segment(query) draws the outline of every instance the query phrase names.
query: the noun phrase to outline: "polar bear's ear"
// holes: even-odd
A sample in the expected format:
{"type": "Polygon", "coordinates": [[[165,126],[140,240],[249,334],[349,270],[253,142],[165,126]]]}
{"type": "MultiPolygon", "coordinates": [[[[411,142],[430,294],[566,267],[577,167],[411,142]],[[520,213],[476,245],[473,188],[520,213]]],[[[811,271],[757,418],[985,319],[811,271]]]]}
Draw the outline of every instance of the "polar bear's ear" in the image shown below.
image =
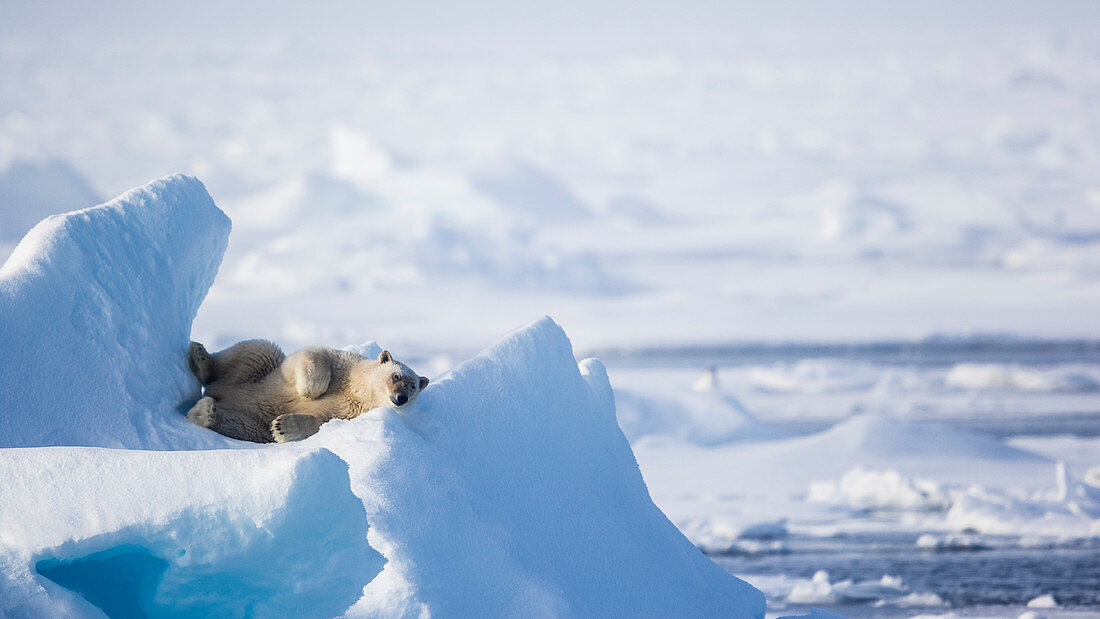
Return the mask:
{"type": "Polygon", "coordinates": [[[388,350],[383,350],[378,357],[378,362],[383,364],[392,361],[392,356],[388,350]]]}
{"type": "Polygon", "coordinates": [[[429,383],[429,379],[426,377],[421,376],[420,378],[419,376],[419,389],[422,390],[427,387],[429,383]]]}

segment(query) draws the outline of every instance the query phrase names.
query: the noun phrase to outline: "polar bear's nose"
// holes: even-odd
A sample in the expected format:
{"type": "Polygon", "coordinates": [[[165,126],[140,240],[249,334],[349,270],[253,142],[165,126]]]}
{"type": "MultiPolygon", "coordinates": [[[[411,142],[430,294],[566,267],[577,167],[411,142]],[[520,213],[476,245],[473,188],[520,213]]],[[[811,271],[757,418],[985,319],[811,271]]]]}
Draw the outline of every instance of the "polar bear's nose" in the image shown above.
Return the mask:
{"type": "Polygon", "coordinates": [[[404,405],[408,400],[408,396],[404,394],[401,394],[391,398],[394,403],[399,406],[404,405]]]}

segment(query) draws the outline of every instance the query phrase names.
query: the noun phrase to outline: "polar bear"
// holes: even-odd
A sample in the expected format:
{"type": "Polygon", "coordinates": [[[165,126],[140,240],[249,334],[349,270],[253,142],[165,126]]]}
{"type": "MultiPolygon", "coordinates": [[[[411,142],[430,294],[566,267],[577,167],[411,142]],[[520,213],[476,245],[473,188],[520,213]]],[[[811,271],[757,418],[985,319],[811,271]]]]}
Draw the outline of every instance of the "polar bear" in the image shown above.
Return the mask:
{"type": "Polygon", "coordinates": [[[204,387],[204,395],[188,412],[187,417],[191,422],[232,438],[257,442],[285,442],[303,439],[316,433],[322,424],[331,419],[349,419],[375,407],[392,406],[399,409],[412,403],[430,382],[384,351],[374,360],[354,353],[321,346],[306,348],[287,357],[277,345],[265,340],[245,340],[217,353],[209,353],[198,341],[190,344],[189,367],[204,387]]]}

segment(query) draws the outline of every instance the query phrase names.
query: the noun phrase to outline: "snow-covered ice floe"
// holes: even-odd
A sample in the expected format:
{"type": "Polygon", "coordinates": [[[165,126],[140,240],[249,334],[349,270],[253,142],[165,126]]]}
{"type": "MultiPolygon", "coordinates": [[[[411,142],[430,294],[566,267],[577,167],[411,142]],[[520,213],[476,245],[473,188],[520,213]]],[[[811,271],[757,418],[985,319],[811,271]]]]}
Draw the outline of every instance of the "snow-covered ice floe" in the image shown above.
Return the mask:
{"type": "MultiPolygon", "coordinates": [[[[1100,485],[1089,470],[1079,474],[1060,461],[988,437],[933,424],[867,414],[852,417],[818,434],[732,443],[704,447],[673,437],[642,437],[633,446],[655,500],[685,534],[704,550],[724,555],[788,552],[790,536],[830,537],[839,534],[911,534],[917,547],[927,550],[974,550],[993,542],[981,536],[1000,536],[1052,544],[1100,536],[1100,485]],[[783,533],[762,541],[756,530],[777,531],[781,523],[783,533]]],[[[1084,465],[1071,462],[1079,472],[1084,465]]]]}
{"type": "Polygon", "coordinates": [[[945,602],[937,594],[915,592],[900,578],[886,574],[881,579],[855,582],[851,580],[831,580],[827,572],[819,570],[809,579],[784,576],[752,576],[752,580],[764,590],[772,604],[778,607],[788,604],[871,604],[881,607],[931,607],[944,606],[945,602]]]}
{"type": "Polygon", "coordinates": [[[576,364],[568,338],[546,317],[521,328],[435,381],[405,415],[379,408],[353,420],[327,424],[318,435],[296,444],[259,446],[232,441],[185,423],[181,414],[199,392],[183,361],[191,321],[214,276],[230,226],[197,180],[177,175],[135,190],[103,206],[50,219],[32,230],[0,273],[0,338],[7,344],[0,373],[0,406],[5,419],[0,460],[0,616],[29,616],[172,611],[205,615],[213,609],[230,614],[512,616],[559,615],[764,616],[764,595],[705,558],[651,501],[629,445],[617,425],[612,391],[603,365],[591,358],[576,364]]]}

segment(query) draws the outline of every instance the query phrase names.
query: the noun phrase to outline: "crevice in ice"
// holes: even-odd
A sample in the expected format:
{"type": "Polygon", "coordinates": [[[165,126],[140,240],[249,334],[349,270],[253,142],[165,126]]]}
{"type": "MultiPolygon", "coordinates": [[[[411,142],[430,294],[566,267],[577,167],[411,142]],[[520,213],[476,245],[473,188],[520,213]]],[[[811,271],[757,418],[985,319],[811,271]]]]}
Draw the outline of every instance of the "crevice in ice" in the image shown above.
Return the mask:
{"type": "Polygon", "coordinates": [[[38,573],[61,586],[77,593],[110,617],[137,617],[148,616],[159,610],[155,602],[156,589],[169,565],[168,561],[154,555],[148,549],[127,544],[72,560],[64,561],[53,558],[38,561],[35,568],[38,573]]]}

